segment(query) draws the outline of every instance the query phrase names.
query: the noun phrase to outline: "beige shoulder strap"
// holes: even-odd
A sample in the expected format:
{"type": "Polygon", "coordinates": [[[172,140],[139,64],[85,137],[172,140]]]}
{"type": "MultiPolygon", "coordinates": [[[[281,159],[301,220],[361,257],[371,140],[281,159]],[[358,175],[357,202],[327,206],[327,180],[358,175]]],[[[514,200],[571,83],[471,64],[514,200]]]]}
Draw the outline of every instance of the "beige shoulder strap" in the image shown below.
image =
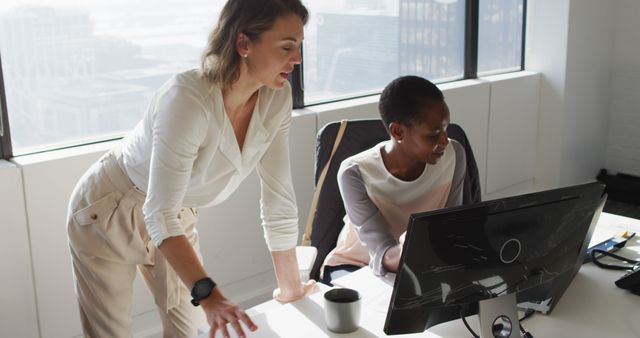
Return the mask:
{"type": "Polygon", "coordinates": [[[317,183],[310,208],[304,233],[302,241],[302,245],[306,246],[310,245],[313,221],[316,211],[319,196],[323,186],[324,181],[333,157],[340,143],[347,125],[347,120],[342,118],[340,127],[336,136],[332,150],[330,156],[323,169],[317,183]]]}

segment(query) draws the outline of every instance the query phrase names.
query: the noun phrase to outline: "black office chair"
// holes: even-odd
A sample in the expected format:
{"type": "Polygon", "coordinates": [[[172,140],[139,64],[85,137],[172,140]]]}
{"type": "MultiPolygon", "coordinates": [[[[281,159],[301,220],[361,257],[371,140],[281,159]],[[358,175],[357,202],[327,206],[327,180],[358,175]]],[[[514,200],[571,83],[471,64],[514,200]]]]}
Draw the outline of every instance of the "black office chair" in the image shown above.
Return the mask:
{"type": "MultiPolygon", "coordinates": [[[[379,143],[389,139],[389,135],[380,119],[364,119],[362,120],[349,120],[342,139],[330,163],[318,200],[315,214],[313,220],[311,236],[311,245],[317,248],[317,255],[310,273],[310,279],[319,280],[320,268],[328,253],[336,246],[337,238],[344,224],[345,208],[340,194],[336,177],[341,163],[344,159],[370,148],[379,143]]],[[[463,204],[479,202],[481,198],[480,184],[477,165],[467,137],[461,127],[452,123],[447,130],[449,138],[456,140],[465,148],[467,163],[465,180],[463,190],[463,204]]],[[[315,184],[317,184],[321,173],[330,156],[336,136],[340,127],[340,121],[327,124],[318,134],[316,145],[315,184]]]]}

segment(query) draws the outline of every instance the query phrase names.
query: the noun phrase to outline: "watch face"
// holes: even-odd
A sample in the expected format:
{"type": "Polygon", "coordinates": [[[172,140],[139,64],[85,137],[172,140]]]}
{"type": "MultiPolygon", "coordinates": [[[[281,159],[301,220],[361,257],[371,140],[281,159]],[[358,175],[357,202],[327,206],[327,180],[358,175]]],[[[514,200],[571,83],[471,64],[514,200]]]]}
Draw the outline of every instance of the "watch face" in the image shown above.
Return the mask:
{"type": "Polygon", "coordinates": [[[212,289],[215,287],[215,283],[209,278],[205,278],[207,279],[203,279],[196,282],[192,290],[192,297],[197,300],[199,300],[203,299],[207,297],[211,294],[212,289]]]}
{"type": "Polygon", "coordinates": [[[200,297],[207,293],[210,289],[209,286],[202,283],[198,283],[200,284],[196,284],[194,288],[194,292],[196,296],[200,297]]]}

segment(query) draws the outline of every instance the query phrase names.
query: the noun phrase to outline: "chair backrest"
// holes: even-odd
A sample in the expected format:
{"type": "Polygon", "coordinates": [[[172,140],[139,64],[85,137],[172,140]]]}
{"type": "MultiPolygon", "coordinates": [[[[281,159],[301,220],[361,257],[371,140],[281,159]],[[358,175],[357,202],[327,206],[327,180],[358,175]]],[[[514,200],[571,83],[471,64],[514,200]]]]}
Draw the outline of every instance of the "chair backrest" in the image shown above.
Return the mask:
{"type": "MultiPolygon", "coordinates": [[[[345,210],[337,182],[337,173],[342,161],[351,156],[368,149],[381,142],[390,139],[381,119],[363,119],[361,120],[349,120],[342,139],[330,163],[318,200],[315,214],[313,220],[311,236],[311,245],[317,248],[317,255],[310,273],[310,278],[319,280],[320,268],[328,253],[335,247],[338,236],[343,226],[343,221],[345,210]]],[[[454,139],[461,143],[466,152],[467,164],[463,195],[463,204],[480,202],[480,184],[477,166],[468,140],[462,128],[454,124],[450,124],[447,130],[450,139],[454,139]]],[[[328,124],[318,133],[316,147],[315,184],[317,184],[321,173],[330,156],[340,125],[339,121],[328,124]]]]}
{"type": "Polygon", "coordinates": [[[464,147],[466,158],[466,168],[465,179],[463,187],[463,204],[477,203],[481,201],[481,188],[478,169],[474,155],[469,141],[463,129],[458,125],[454,123],[449,123],[447,130],[448,138],[458,141],[464,147]]]}

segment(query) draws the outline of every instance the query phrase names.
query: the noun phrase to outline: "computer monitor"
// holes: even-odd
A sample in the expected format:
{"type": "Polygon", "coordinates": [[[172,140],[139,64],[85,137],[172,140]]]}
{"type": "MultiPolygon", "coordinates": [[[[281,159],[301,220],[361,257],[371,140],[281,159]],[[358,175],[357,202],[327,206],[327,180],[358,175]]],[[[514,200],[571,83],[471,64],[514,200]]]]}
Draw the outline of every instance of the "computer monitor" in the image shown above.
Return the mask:
{"type": "MultiPolygon", "coordinates": [[[[603,195],[604,185],[594,182],[585,184],[505,198],[452,208],[414,214],[410,218],[399,268],[395,281],[384,328],[386,334],[400,334],[421,332],[436,324],[460,318],[462,309],[468,315],[480,312],[481,328],[484,328],[482,307],[503,298],[509,305],[499,305],[498,315],[504,309],[516,331],[518,327],[516,303],[530,304],[544,304],[546,312],[550,312],[579,270],[598,216],[607,197],[603,195]]],[[[494,321],[491,316],[489,326],[494,321]]]]}

